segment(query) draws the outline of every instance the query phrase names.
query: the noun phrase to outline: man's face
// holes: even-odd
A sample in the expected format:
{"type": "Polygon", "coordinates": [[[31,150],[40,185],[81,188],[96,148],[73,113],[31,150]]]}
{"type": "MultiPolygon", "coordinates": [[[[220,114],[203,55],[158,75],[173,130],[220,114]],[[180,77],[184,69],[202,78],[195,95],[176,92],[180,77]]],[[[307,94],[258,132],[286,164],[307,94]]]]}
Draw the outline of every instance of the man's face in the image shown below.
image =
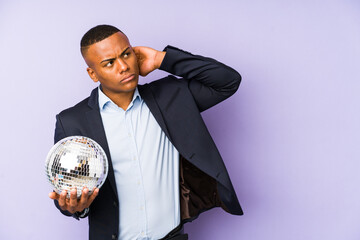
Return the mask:
{"type": "Polygon", "coordinates": [[[90,46],[84,55],[84,59],[89,66],[87,70],[89,75],[95,83],[99,81],[101,83],[103,92],[109,96],[110,95],[133,92],[138,83],[139,74],[139,70],[136,56],[130,45],[128,38],[122,32],[118,32],[105,39],[90,46]]]}

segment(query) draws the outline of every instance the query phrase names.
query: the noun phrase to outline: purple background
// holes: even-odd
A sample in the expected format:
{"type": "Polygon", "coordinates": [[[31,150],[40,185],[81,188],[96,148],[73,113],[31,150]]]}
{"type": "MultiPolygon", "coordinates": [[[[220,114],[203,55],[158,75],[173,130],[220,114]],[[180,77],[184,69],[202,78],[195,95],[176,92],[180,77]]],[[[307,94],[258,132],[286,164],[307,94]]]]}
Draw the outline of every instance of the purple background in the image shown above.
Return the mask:
{"type": "MultiPolygon", "coordinates": [[[[0,1],[0,74],[2,86],[0,97],[1,101],[0,222],[0,239],[69,240],[87,239],[87,220],[78,221],[64,217],[56,210],[47,194],[51,189],[45,178],[44,165],[46,154],[52,145],[55,120],[55,114],[88,96],[91,89],[96,86],[87,75],[79,50],[79,40],[87,30],[97,24],[108,23],[119,27],[129,36],[133,46],[140,45],[150,46],[160,50],[168,44],[199,54],[213,57],[237,69],[244,78],[239,90],[233,97],[202,114],[224,159],[245,214],[241,217],[229,215],[218,208],[204,213],[195,222],[185,225],[191,239],[296,240],[360,240],[360,112],[360,2],[356,0],[295,0],[189,1],[60,1],[0,1]]],[[[157,70],[141,81],[150,81],[166,74],[157,70]]]]}

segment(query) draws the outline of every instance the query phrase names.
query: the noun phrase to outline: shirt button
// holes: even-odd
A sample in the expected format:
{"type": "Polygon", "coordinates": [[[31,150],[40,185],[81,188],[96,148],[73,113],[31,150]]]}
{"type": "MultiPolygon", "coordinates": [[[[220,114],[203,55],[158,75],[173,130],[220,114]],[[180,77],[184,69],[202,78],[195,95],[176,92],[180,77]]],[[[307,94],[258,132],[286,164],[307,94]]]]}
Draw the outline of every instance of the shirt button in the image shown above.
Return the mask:
{"type": "Polygon", "coordinates": [[[114,208],[115,207],[117,207],[117,202],[115,200],[113,203],[114,208]]]}
{"type": "Polygon", "coordinates": [[[112,240],[118,239],[117,238],[116,234],[113,234],[112,236],[112,240]]]}

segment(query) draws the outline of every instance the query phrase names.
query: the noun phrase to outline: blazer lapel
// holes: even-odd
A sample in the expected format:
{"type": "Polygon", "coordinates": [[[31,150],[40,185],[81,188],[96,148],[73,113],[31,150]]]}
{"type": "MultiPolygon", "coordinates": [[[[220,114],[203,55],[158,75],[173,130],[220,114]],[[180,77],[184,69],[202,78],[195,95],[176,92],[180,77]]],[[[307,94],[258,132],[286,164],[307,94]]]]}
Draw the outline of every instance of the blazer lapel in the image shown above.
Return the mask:
{"type": "Polygon", "coordinates": [[[171,141],[172,141],[171,137],[169,134],[167,126],[165,122],[162,114],[160,110],[157,102],[148,84],[144,85],[138,85],[138,89],[140,94],[143,99],[161,128],[169,139],[171,141]]]}
{"type": "Polygon", "coordinates": [[[88,105],[92,108],[90,111],[86,112],[86,116],[88,124],[89,133],[89,137],[96,141],[99,145],[100,144],[106,153],[108,160],[108,164],[109,168],[108,175],[107,177],[115,193],[115,194],[117,198],[117,191],[115,179],[114,172],[110,155],[110,153],[101,117],[98,104],[98,90],[96,87],[92,92],[88,102],[88,105]]]}

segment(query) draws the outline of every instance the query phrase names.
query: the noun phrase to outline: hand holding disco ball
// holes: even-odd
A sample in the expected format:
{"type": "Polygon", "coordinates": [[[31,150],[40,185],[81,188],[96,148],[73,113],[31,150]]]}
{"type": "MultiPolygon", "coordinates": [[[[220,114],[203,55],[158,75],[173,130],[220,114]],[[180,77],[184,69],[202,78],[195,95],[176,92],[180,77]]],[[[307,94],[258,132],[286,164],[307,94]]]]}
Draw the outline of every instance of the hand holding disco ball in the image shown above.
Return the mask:
{"type": "Polygon", "coordinates": [[[108,163],[106,155],[100,145],[90,138],[79,136],[71,136],[61,140],[54,145],[49,152],[45,164],[45,168],[48,179],[54,189],[55,193],[50,193],[48,197],[58,200],[60,207],[64,210],[69,210],[65,205],[71,205],[70,209],[73,209],[75,204],[79,203],[87,207],[88,200],[92,201],[94,199],[98,192],[97,188],[100,188],[105,181],[108,173],[108,163]],[[64,190],[66,190],[66,197],[69,199],[65,199],[64,190]],[[93,190],[96,193],[92,194],[93,190]],[[76,193],[74,190],[76,187],[76,193]],[[91,193],[92,195],[88,197],[91,193]]]}

